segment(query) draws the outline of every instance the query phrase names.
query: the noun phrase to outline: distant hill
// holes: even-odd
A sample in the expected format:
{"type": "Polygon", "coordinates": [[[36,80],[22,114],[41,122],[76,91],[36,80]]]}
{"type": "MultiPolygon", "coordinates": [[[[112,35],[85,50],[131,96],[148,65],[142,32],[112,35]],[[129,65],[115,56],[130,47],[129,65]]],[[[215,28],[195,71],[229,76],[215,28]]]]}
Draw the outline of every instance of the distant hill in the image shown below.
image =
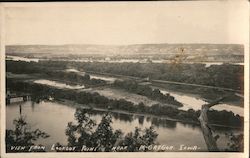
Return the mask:
{"type": "Polygon", "coordinates": [[[172,56],[176,54],[180,54],[189,58],[207,58],[205,59],[220,57],[221,59],[228,58],[227,60],[232,60],[243,61],[244,57],[244,46],[236,44],[145,44],[123,45],[101,45],[83,44],[75,45],[70,45],[10,45],[6,46],[6,54],[12,55],[15,54],[60,54],[67,55],[71,54],[76,55],[92,54],[113,55],[138,55],[142,54],[147,55],[157,55],[155,54],[164,55],[170,55],[172,56]]]}

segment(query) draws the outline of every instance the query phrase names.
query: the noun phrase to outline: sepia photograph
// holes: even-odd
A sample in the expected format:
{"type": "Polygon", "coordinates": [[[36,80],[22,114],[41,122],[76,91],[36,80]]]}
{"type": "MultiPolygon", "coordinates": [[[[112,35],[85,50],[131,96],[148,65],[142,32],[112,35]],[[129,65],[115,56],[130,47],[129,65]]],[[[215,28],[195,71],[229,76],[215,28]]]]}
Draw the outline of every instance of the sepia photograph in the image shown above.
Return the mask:
{"type": "Polygon", "coordinates": [[[86,2],[0,3],[1,15],[1,116],[1,156],[6,157],[38,156],[43,157],[61,157],[65,154],[75,154],[82,157],[139,157],[157,156],[162,157],[169,155],[189,158],[184,154],[205,157],[228,157],[241,158],[248,158],[249,142],[249,34],[249,7],[247,1],[184,1],[121,2],[86,2]]]}

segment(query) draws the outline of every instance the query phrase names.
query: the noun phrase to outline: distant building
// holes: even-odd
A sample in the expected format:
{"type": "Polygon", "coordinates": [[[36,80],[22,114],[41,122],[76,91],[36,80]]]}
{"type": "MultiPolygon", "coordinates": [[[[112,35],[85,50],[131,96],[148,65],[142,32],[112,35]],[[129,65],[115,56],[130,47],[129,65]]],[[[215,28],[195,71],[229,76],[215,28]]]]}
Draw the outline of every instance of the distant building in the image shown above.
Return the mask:
{"type": "Polygon", "coordinates": [[[14,98],[10,98],[9,101],[10,105],[12,103],[20,102],[23,102],[24,100],[24,98],[22,97],[18,97],[14,98]]]}
{"type": "Polygon", "coordinates": [[[20,95],[15,94],[11,94],[10,91],[7,91],[6,94],[6,104],[17,103],[17,102],[21,102],[25,101],[30,100],[30,95],[28,94],[20,94],[22,95],[18,94],[20,95]]]}

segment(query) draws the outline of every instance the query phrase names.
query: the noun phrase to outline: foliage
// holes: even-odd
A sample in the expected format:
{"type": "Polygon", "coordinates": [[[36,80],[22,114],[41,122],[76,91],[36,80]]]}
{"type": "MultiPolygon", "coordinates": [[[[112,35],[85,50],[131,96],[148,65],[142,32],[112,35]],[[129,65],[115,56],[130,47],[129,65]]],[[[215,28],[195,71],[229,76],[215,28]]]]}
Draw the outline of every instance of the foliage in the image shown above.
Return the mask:
{"type": "Polygon", "coordinates": [[[12,147],[17,146],[23,146],[26,148],[22,151],[26,152],[29,150],[28,146],[34,145],[34,141],[35,141],[40,138],[48,138],[49,136],[48,134],[44,132],[39,129],[31,130],[31,129],[23,116],[18,117],[20,118],[14,120],[13,123],[15,125],[15,129],[13,130],[6,130],[6,151],[9,152],[15,152],[12,150],[12,147]]]}
{"type": "Polygon", "coordinates": [[[243,134],[237,134],[235,135],[231,133],[229,134],[226,133],[226,137],[228,137],[230,141],[227,145],[229,147],[225,150],[228,151],[243,152],[244,147],[243,143],[244,145],[244,139],[243,134]]]}
{"type": "MultiPolygon", "coordinates": [[[[65,100],[63,99],[74,101],[80,104],[86,105],[92,107],[113,110],[120,110],[133,113],[137,113],[150,114],[158,116],[163,116],[184,121],[184,122],[199,123],[198,118],[200,114],[200,110],[196,111],[192,109],[186,111],[182,110],[169,106],[164,106],[157,104],[151,106],[147,106],[142,103],[137,104],[127,101],[123,99],[116,100],[105,97],[97,93],[91,93],[82,91],[78,92],[73,90],[59,89],[44,85],[25,82],[21,82],[10,80],[12,79],[7,79],[7,87],[15,91],[23,91],[28,93],[35,94],[41,98],[46,98],[49,96],[51,96],[57,100],[65,100]]],[[[233,126],[239,127],[243,127],[243,117],[242,117],[231,112],[225,111],[220,111],[212,110],[208,112],[209,124],[217,124],[233,126]]]]}
{"type": "MultiPolygon", "coordinates": [[[[60,67],[56,67],[46,66],[46,64],[36,63],[32,62],[28,63],[29,62],[15,61],[7,61],[6,71],[9,72],[11,72],[17,74],[38,74],[43,77],[46,78],[63,81],[72,84],[78,84],[97,85],[102,85],[106,83],[105,81],[98,79],[92,78],[92,80],[88,74],[80,74],[76,72],[66,72],[65,69],[66,69],[65,65],[61,65],[60,67]]],[[[52,66],[58,66],[58,64],[56,64],[52,66]]]]}
{"type": "Polygon", "coordinates": [[[122,135],[122,134],[121,130],[117,130],[113,131],[113,129],[111,125],[112,123],[112,118],[109,114],[105,114],[102,118],[101,122],[99,123],[97,128],[93,134],[92,139],[93,141],[94,139],[94,146],[97,146],[105,149],[105,151],[111,151],[112,149],[112,148],[118,140],[122,135]]]}
{"type": "Polygon", "coordinates": [[[143,78],[149,77],[150,79],[161,80],[173,81],[177,82],[197,84],[222,87],[235,89],[239,90],[243,90],[244,86],[244,66],[238,65],[225,64],[221,65],[214,65],[207,67],[203,64],[185,64],[181,63],[177,64],[157,63],[115,63],[88,62],[84,63],[79,63],[71,64],[78,68],[82,68],[83,67],[85,71],[91,71],[103,73],[107,73],[123,75],[138,77],[143,78]]]}
{"type": "Polygon", "coordinates": [[[222,87],[240,90],[243,90],[244,86],[244,66],[238,65],[225,64],[221,65],[214,65],[207,67],[203,64],[185,64],[181,63],[177,64],[157,63],[113,63],[91,62],[81,62],[53,61],[45,61],[37,63],[32,62],[10,61],[6,61],[7,65],[6,64],[7,72],[30,74],[28,73],[43,73],[53,69],[53,73],[56,70],[66,70],[67,66],[71,66],[76,68],[80,70],[97,72],[102,73],[109,73],[114,74],[131,76],[143,78],[149,77],[150,79],[171,81],[187,83],[197,84],[222,87]]]}
{"type": "MultiPolygon", "coordinates": [[[[128,146],[127,152],[128,151],[140,151],[140,147],[143,145],[147,146],[156,144],[155,143],[155,141],[158,135],[154,129],[152,125],[150,128],[146,128],[143,132],[140,128],[135,128],[134,132],[131,132],[126,135],[123,141],[121,141],[120,145],[124,146],[128,146]]],[[[148,149],[144,150],[147,151],[147,150],[148,149]]]]}
{"type": "Polygon", "coordinates": [[[124,89],[130,92],[145,96],[154,100],[157,100],[162,102],[168,104],[174,105],[179,107],[184,106],[181,103],[176,100],[175,99],[174,97],[169,94],[169,93],[165,95],[162,93],[161,93],[159,89],[153,89],[150,87],[146,85],[139,85],[136,81],[128,80],[122,81],[116,80],[113,84],[113,86],[124,89]]]}
{"type": "Polygon", "coordinates": [[[210,123],[218,124],[223,122],[223,124],[227,124],[227,125],[243,127],[243,118],[237,114],[236,115],[232,112],[227,112],[226,110],[220,111],[213,110],[209,110],[208,113],[208,119],[210,123]]]}
{"type": "Polygon", "coordinates": [[[86,109],[77,108],[75,114],[75,119],[77,120],[77,124],[69,122],[66,130],[66,134],[68,138],[68,146],[77,146],[77,151],[80,151],[83,145],[90,148],[95,147],[98,149],[95,151],[114,151],[113,147],[121,145],[130,147],[125,151],[138,151],[140,145],[150,144],[154,143],[158,135],[153,129],[153,126],[143,132],[140,131],[140,129],[136,128],[134,133],[132,132],[123,137],[123,133],[119,130],[114,130],[112,126],[112,119],[111,115],[107,113],[102,117],[101,121],[97,126],[96,122],[91,119],[89,114],[88,114],[86,109]]]}

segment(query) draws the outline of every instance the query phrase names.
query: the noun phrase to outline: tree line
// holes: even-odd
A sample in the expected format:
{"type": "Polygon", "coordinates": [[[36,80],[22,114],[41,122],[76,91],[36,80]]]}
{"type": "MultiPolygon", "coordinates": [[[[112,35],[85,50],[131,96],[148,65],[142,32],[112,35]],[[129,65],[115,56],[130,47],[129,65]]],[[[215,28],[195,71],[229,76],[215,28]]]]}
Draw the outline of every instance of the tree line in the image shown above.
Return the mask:
{"type": "Polygon", "coordinates": [[[66,72],[65,69],[43,65],[33,62],[28,63],[30,62],[14,61],[7,61],[6,71],[9,72],[17,74],[39,74],[40,76],[45,78],[63,81],[70,84],[76,84],[95,85],[102,85],[106,83],[106,82],[100,79],[90,78],[91,77],[87,74],[81,74],[74,72],[66,72]]]}
{"type": "Polygon", "coordinates": [[[112,85],[119,88],[124,89],[130,92],[145,96],[154,100],[161,101],[159,102],[166,103],[172,105],[174,105],[178,107],[182,107],[183,106],[182,103],[178,102],[175,98],[168,93],[166,95],[162,93],[161,93],[159,89],[152,89],[150,86],[146,85],[141,85],[136,82],[137,81],[130,80],[126,80],[122,81],[118,80],[115,80],[115,81],[112,85]]]}
{"type": "MultiPolygon", "coordinates": [[[[98,93],[91,93],[83,91],[79,92],[72,90],[62,89],[58,89],[45,85],[38,84],[19,81],[15,81],[11,79],[7,79],[7,86],[10,90],[15,91],[23,91],[31,94],[38,97],[51,96],[56,99],[60,100],[64,99],[74,101],[80,104],[86,105],[91,107],[98,108],[114,110],[120,110],[129,112],[134,113],[138,113],[151,114],[157,116],[166,116],[175,119],[181,120],[185,122],[189,122],[198,123],[198,118],[200,114],[200,110],[196,111],[190,108],[188,111],[181,110],[170,106],[164,106],[157,104],[151,106],[147,106],[142,103],[137,104],[127,101],[123,99],[110,99],[106,97],[102,96],[98,93]]],[[[243,117],[236,115],[232,112],[224,111],[218,111],[214,110],[208,113],[209,123],[214,124],[228,125],[229,126],[243,127],[243,117]]]]}
{"type": "Polygon", "coordinates": [[[42,72],[49,69],[58,70],[65,70],[69,66],[75,67],[79,70],[88,71],[92,71],[96,72],[117,74],[144,78],[149,77],[150,79],[171,81],[197,84],[220,87],[229,88],[237,90],[243,90],[244,86],[244,66],[240,65],[223,64],[221,65],[212,65],[206,68],[205,64],[186,64],[180,63],[176,64],[164,63],[113,63],[91,62],[81,62],[59,61],[42,61],[37,63],[33,62],[11,61],[6,61],[6,66],[7,72],[20,73],[37,73],[42,72]]]}
{"type": "Polygon", "coordinates": [[[90,63],[67,63],[80,69],[82,68],[85,71],[90,71],[115,74],[131,76],[143,78],[149,77],[150,79],[159,80],[173,81],[177,82],[197,84],[212,86],[222,87],[227,88],[238,90],[243,90],[244,86],[244,66],[240,65],[223,64],[221,65],[212,65],[206,68],[205,64],[186,64],[180,63],[176,64],[160,63],[110,63],[92,62],[94,63],[88,62],[90,63]]]}

